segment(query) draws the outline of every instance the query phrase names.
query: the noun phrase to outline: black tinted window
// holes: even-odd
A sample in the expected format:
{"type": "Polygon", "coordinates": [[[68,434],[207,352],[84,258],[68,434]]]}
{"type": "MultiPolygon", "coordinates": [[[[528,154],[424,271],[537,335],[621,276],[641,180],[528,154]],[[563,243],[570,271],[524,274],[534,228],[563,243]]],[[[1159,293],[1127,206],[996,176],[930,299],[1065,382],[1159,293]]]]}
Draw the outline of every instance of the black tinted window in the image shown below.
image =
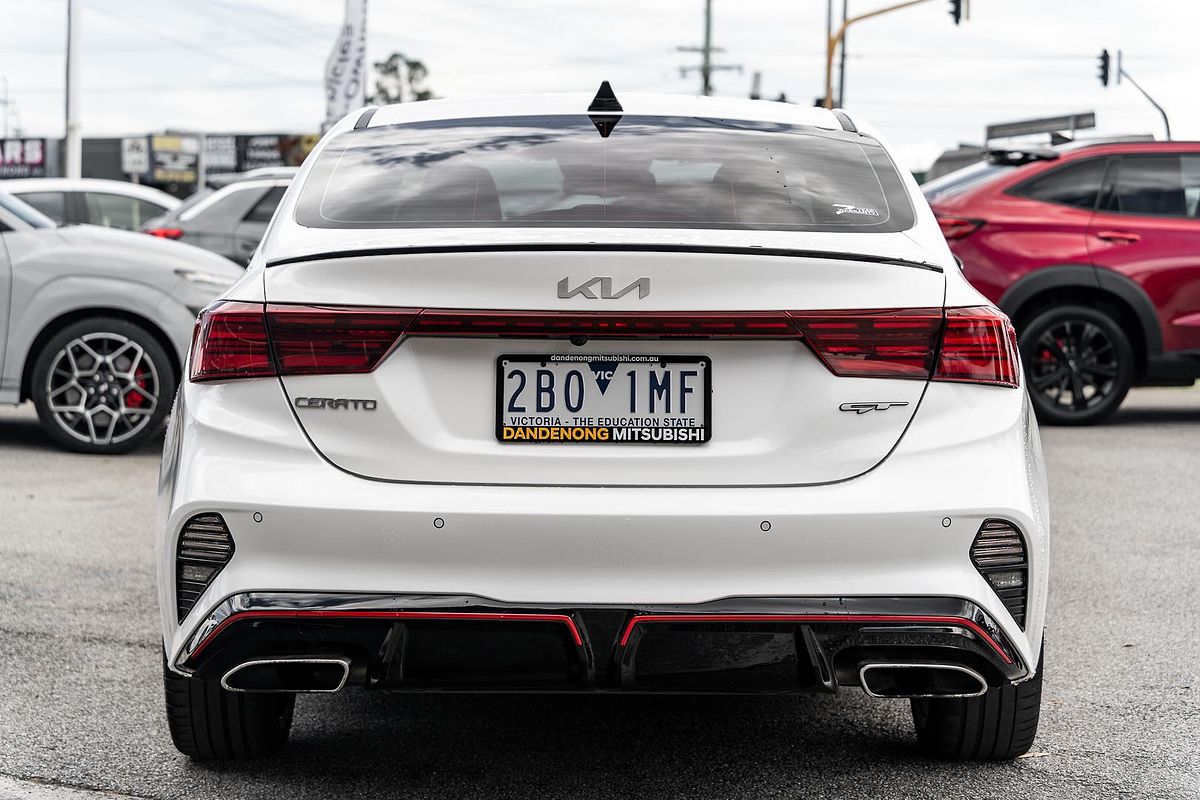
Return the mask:
{"type": "Polygon", "coordinates": [[[1114,190],[1107,204],[1107,210],[1123,213],[1143,215],[1198,218],[1200,209],[1200,154],[1127,155],[1120,158],[1114,190]]]}
{"type": "Polygon", "coordinates": [[[243,221],[266,223],[270,221],[286,190],[284,185],[270,188],[247,214],[243,221]]]}
{"type": "Polygon", "coordinates": [[[691,118],[624,117],[606,139],[585,115],[573,116],[497,118],[429,122],[350,131],[339,136],[323,150],[299,196],[296,220],[309,227],[599,227],[722,228],[842,231],[900,231],[914,225],[914,213],[902,179],[882,148],[869,137],[815,128],[691,118]]]}
{"type": "Polygon", "coordinates": [[[66,220],[66,196],[64,192],[33,192],[19,195],[20,199],[59,224],[64,224],[66,220]]]}
{"type": "Polygon", "coordinates": [[[1043,174],[1011,190],[1015,194],[1037,200],[1068,205],[1086,209],[1093,209],[1096,204],[1107,161],[1104,157],[1067,164],[1043,174]]]}

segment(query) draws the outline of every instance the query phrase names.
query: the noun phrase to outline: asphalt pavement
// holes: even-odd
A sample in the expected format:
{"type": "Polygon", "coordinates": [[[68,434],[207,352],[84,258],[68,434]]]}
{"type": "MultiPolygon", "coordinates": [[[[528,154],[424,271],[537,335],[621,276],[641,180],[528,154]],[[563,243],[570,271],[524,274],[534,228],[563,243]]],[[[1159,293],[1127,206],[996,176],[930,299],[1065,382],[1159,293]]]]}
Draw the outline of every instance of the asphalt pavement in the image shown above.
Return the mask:
{"type": "Polygon", "coordinates": [[[477,798],[1022,798],[1200,798],[1200,389],[1135,390],[1112,424],[1095,428],[1042,430],[1050,469],[1053,526],[1051,596],[1042,725],[1032,754],[1009,764],[955,764],[930,761],[917,754],[906,701],[877,701],[849,689],[832,697],[420,696],[351,692],[300,698],[291,743],[282,756],[263,762],[216,766],[195,765],[172,749],[163,719],[153,551],[157,450],[109,459],[61,453],[41,434],[31,407],[0,410],[0,798],[79,800],[114,796],[293,800],[336,797],[477,798]]]}

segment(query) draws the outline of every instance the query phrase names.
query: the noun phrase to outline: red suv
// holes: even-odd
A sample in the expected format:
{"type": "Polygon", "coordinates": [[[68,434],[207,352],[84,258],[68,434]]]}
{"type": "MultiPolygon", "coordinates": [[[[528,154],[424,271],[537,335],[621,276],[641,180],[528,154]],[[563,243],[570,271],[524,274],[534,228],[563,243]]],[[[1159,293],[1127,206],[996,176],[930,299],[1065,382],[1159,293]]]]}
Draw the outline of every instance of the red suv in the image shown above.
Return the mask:
{"type": "Polygon", "coordinates": [[[991,159],[931,182],[923,187],[953,251],[961,260],[967,278],[1011,317],[1017,328],[1031,395],[1040,418],[1049,423],[1082,424],[1098,422],[1115,411],[1131,386],[1190,385],[1200,376],[1200,143],[1167,142],[1081,143],[1054,149],[993,152],[991,159]]]}

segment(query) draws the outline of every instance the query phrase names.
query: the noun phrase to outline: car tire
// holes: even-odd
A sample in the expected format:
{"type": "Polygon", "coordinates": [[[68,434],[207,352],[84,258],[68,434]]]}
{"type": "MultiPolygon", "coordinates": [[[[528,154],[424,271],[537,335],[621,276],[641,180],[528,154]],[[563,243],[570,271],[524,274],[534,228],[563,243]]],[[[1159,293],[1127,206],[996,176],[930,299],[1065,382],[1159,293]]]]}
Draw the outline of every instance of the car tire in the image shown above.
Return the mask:
{"type": "Polygon", "coordinates": [[[1133,382],[1134,357],[1129,338],[1111,313],[1102,306],[1096,307],[1065,305],[1043,310],[1020,327],[1019,346],[1030,396],[1040,422],[1058,425],[1085,425],[1099,423],[1113,414],[1121,404],[1133,382]]]}
{"type": "Polygon", "coordinates": [[[953,760],[1009,760],[1029,752],[1036,735],[1040,714],[1044,657],[1040,653],[1035,675],[1022,683],[991,688],[981,696],[965,698],[914,699],[910,702],[919,748],[931,757],[953,760]]]}
{"type": "Polygon", "coordinates": [[[166,712],[171,739],[177,750],[195,760],[204,761],[244,760],[268,756],[279,752],[288,740],[294,713],[295,695],[286,693],[250,693],[230,692],[221,687],[218,680],[182,676],[170,671],[163,661],[166,712]]]}
{"type": "Polygon", "coordinates": [[[95,454],[120,454],[137,448],[160,434],[169,414],[178,381],[170,358],[155,336],[138,324],[116,317],[91,317],[69,324],[48,339],[37,354],[32,374],[31,395],[44,431],[57,444],[72,451],[95,454]]]}

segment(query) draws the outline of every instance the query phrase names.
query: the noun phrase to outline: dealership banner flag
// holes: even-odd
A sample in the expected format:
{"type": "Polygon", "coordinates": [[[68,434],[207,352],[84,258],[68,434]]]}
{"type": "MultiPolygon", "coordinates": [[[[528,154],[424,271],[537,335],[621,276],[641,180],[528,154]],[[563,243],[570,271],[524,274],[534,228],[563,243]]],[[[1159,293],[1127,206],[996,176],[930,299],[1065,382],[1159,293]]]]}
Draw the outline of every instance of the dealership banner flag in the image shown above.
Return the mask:
{"type": "Polygon", "coordinates": [[[325,71],[326,115],[323,129],[327,129],[343,116],[352,110],[365,104],[366,81],[366,30],[367,0],[346,0],[344,20],[338,38],[326,64],[325,71]]]}

